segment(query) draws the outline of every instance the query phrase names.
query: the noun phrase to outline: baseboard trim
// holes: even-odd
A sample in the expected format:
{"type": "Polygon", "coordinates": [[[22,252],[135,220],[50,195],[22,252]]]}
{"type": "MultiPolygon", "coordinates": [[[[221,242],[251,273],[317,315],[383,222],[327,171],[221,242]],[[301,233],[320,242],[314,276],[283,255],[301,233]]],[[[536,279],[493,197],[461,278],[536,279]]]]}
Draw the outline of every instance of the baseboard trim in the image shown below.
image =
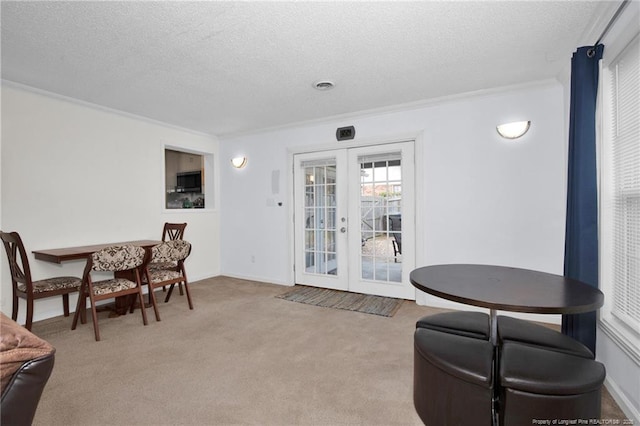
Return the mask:
{"type": "Polygon", "coordinates": [[[285,286],[289,287],[293,286],[292,284],[284,281],[272,280],[268,280],[263,277],[259,277],[247,275],[234,274],[224,273],[217,275],[221,277],[225,276],[233,278],[246,280],[260,282],[268,284],[272,284],[285,286]]]}
{"type": "Polygon", "coordinates": [[[640,420],[640,412],[637,410],[635,408],[631,402],[625,395],[614,381],[613,381],[607,376],[605,380],[604,384],[609,392],[620,408],[624,413],[628,419],[634,422],[629,424],[637,424],[640,420]]]}

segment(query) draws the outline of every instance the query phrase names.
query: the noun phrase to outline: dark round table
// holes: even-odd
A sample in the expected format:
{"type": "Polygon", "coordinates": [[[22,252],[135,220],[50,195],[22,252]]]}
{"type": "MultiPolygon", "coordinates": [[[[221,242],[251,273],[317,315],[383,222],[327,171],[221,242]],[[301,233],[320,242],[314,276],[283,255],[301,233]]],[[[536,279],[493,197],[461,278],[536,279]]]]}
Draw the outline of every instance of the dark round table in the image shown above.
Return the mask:
{"type": "Polygon", "coordinates": [[[585,283],[562,276],[525,269],[488,265],[460,264],[447,264],[417,268],[410,273],[410,281],[416,288],[435,296],[461,303],[490,309],[491,341],[496,344],[497,335],[496,324],[496,310],[544,314],[571,314],[582,313],[596,310],[604,304],[604,296],[601,291],[585,283]]]}

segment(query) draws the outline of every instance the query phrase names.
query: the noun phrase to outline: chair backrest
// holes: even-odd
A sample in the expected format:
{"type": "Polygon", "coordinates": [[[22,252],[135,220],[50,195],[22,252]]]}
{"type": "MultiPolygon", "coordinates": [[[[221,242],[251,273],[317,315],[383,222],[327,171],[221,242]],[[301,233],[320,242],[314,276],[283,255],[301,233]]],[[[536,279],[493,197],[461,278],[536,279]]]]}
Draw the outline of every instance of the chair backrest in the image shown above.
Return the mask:
{"type": "MultiPolygon", "coordinates": [[[[389,215],[389,228],[393,237],[399,246],[402,242],[402,236],[401,229],[402,231],[401,220],[401,215],[389,215]]],[[[400,250],[401,252],[401,247],[400,250]]]]}
{"type": "Polygon", "coordinates": [[[137,268],[144,263],[145,257],[145,249],[139,246],[127,245],[117,245],[105,248],[92,254],[91,261],[92,259],[91,268],[94,271],[123,271],[137,268]]]}
{"type": "Polygon", "coordinates": [[[169,240],[183,240],[184,233],[187,223],[165,223],[163,228],[162,241],[167,241],[167,236],[169,240]]]}
{"type": "Polygon", "coordinates": [[[0,237],[2,240],[7,256],[13,283],[21,282],[27,285],[27,291],[32,291],[31,284],[31,274],[27,254],[20,236],[17,232],[11,232],[7,233],[0,231],[0,237]]]}
{"type": "Polygon", "coordinates": [[[389,221],[389,225],[390,231],[401,231],[401,216],[399,215],[389,215],[388,219],[389,221]]]}
{"type": "Polygon", "coordinates": [[[186,259],[189,255],[191,250],[191,245],[188,241],[182,240],[174,240],[170,241],[167,241],[152,247],[151,252],[151,263],[174,262],[186,259]]]}

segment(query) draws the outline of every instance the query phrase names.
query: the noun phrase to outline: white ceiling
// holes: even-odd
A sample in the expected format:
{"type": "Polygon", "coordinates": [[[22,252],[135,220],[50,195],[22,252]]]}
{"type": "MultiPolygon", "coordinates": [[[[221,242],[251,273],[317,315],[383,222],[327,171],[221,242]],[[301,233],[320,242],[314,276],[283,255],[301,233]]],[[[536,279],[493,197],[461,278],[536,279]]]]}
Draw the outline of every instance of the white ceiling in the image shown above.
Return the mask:
{"type": "Polygon", "coordinates": [[[620,2],[600,1],[524,1],[318,2],[181,2],[105,1],[87,2],[1,2],[2,79],[202,132],[223,136],[357,112],[379,109],[474,91],[553,78],[567,68],[573,51],[579,46],[594,43],[620,2]],[[336,82],[333,90],[321,92],[311,86],[321,78],[336,82]]]}

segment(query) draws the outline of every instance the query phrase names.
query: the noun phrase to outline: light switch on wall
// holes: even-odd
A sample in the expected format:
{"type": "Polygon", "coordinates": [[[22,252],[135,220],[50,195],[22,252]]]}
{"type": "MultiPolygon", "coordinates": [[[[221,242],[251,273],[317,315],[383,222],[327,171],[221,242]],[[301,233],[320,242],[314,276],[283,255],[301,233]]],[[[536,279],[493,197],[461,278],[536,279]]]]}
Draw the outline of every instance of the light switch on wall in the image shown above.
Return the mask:
{"type": "Polygon", "coordinates": [[[271,176],[271,182],[272,194],[276,195],[277,193],[278,195],[279,191],[280,170],[273,170],[271,176]]]}

